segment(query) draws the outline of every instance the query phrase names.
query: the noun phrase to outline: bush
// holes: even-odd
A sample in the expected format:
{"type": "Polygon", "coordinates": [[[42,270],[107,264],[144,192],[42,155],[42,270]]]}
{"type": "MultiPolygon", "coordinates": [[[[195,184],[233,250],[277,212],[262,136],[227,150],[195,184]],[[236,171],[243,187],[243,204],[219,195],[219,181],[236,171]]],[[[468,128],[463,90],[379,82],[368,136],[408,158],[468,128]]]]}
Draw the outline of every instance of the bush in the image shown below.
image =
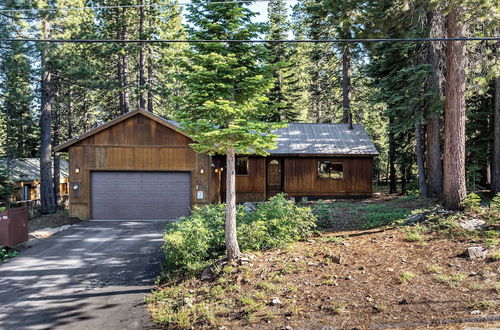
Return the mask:
{"type": "Polygon", "coordinates": [[[9,252],[6,247],[2,246],[0,246],[0,262],[2,262],[10,258],[16,257],[18,253],[15,251],[11,251],[9,252]]]}
{"type": "MultiPolygon", "coordinates": [[[[165,270],[171,275],[188,275],[194,273],[214,260],[223,257],[225,253],[224,226],[225,222],[225,204],[216,204],[203,207],[195,207],[191,216],[181,218],[179,222],[171,223],[167,225],[164,237],[163,251],[166,257],[165,270]]],[[[286,246],[287,244],[312,234],[316,220],[309,207],[299,207],[292,202],[286,200],[284,194],[279,194],[267,202],[259,204],[254,212],[246,213],[244,206],[237,206],[237,226],[239,243],[242,250],[247,251],[262,250],[286,246]]]]}
{"type": "Polygon", "coordinates": [[[480,206],[481,202],[481,200],[480,196],[474,193],[470,193],[472,194],[467,195],[463,202],[462,201],[462,205],[466,211],[477,211],[480,206]]]}
{"type": "Polygon", "coordinates": [[[496,212],[500,212],[500,193],[497,193],[495,197],[493,197],[490,203],[490,208],[491,210],[496,212]]]}

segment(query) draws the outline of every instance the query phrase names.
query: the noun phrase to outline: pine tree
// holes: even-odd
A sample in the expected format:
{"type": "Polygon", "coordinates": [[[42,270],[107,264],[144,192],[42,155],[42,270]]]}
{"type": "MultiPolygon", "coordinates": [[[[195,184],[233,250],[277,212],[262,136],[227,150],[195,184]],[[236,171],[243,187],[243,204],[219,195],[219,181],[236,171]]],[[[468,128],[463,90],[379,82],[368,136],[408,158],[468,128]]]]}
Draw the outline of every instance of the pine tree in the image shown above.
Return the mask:
{"type": "MultiPolygon", "coordinates": [[[[289,87],[296,82],[293,76],[291,60],[293,49],[289,43],[271,42],[266,44],[268,54],[267,60],[271,68],[274,81],[272,88],[268,94],[270,113],[268,117],[271,121],[288,121],[286,122],[296,121],[300,113],[300,109],[295,106],[293,102],[295,98],[293,94],[297,92],[293,89],[289,87]]],[[[266,40],[283,40],[287,38],[290,30],[290,25],[288,21],[286,3],[282,0],[270,0],[268,7],[268,16],[269,20],[266,40]]]]}
{"type": "MultiPolygon", "coordinates": [[[[226,181],[226,240],[227,256],[230,261],[237,258],[240,254],[236,233],[235,163],[235,154],[266,154],[266,149],[273,147],[275,136],[270,132],[277,126],[260,120],[266,113],[266,92],[270,89],[271,81],[267,75],[267,69],[261,65],[265,56],[263,46],[246,43],[221,43],[195,43],[191,48],[184,77],[188,89],[182,109],[175,112],[176,117],[195,142],[192,147],[199,152],[217,153],[226,155],[227,162],[226,181]]],[[[241,40],[255,38],[259,32],[259,26],[250,22],[254,14],[242,4],[228,3],[229,4],[212,3],[208,0],[197,0],[189,8],[188,20],[193,26],[190,30],[192,39],[220,40],[225,39],[241,40]]]]}

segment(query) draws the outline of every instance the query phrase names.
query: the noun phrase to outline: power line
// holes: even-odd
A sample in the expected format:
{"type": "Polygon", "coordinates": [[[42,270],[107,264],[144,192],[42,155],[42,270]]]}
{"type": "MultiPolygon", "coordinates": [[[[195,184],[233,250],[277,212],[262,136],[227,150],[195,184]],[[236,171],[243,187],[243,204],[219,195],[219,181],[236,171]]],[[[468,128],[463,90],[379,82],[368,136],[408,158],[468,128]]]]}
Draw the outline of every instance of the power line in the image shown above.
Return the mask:
{"type": "MultiPolygon", "coordinates": [[[[42,8],[33,8],[11,9],[0,9],[0,13],[22,13],[20,12],[29,13],[34,11],[37,12],[48,12],[65,11],[88,10],[108,9],[131,8],[140,8],[153,7],[157,8],[162,7],[170,7],[173,5],[151,4],[144,4],[142,5],[120,5],[98,6],[76,7],[62,7],[56,8],[52,7],[42,8]]],[[[269,2],[272,0],[232,0],[228,1],[213,1],[206,4],[240,4],[260,2],[269,2]]],[[[180,6],[195,5],[199,5],[200,3],[185,2],[181,2],[176,5],[180,6]]],[[[282,0],[288,2],[295,2],[298,0],[282,0]]]]}
{"type": "Polygon", "coordinates": [[[249,40],[234,40],[230,39],[220,40],[200,40],[174,39],[170,40],[162,39],[155,40],[119,39],[48,39],[26,38],[0,38],[0,43],[11,42],[24,42],[47,43],[134,43],[379,43],[402,42],[439,42],[462,41],[466,42],[475,41],[495,41],[500,40],[500,37],[470,37],[448,38],[380,38],[348,39],[298,39],[268,40],[257,39],[249,40]]]}

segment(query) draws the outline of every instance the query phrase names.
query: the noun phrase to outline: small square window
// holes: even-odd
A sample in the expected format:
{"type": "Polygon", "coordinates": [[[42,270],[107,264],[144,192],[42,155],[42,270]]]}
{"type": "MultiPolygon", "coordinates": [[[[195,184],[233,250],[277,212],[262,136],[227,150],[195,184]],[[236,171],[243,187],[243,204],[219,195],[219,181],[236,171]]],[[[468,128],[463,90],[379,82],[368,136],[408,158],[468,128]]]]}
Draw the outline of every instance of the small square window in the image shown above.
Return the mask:
{"type": "Polygon", "coordinates": [[[236,158],[236,162],[235,169],[236,175],[248,175],[248,157],[238,157],[236,158]]]}
{"type": "Polygon", "coordinates": [[[322,160],[318,161],[318,178],[323,179],[342,179],[343,177],[343,164],[342,162],[338,162],[327,160],[322,160]]]}

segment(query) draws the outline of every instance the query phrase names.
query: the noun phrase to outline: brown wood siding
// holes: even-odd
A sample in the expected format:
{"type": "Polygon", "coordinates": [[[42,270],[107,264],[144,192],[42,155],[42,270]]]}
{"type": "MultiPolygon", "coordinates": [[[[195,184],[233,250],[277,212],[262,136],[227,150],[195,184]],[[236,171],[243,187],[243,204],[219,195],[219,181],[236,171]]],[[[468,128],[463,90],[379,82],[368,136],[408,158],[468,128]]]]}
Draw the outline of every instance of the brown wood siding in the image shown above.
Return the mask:
{"type": "Polygon", "coordinates": [[[94,135],[84,139],[69,147],[70,169],[70,214],[81,219],[88,219],[92,217],[91,210],[91,171],[191,171],[191,186],[193,204],[206,204],[213,201],[217,193],[214,189],[217,184],[212,181],[216,178],[210,156],[195,153],[189,145],[192,141],[181,134],[142,115],[138,114],[104,130],[94,135]],[[204,199],[197,199],[197,191],[204,191],[204,199]],[[75,183],[80,187],[77,191],[73,189],[75,183]],[[143,118],[138,120],[139,115],[143,118]],[[80,172],[76,173],[78,167],[80,172]]]}
{"type": "Polygon", "coordinates": [[[284,191],[290,196],[364,196],[372,194],[372,158],[342,158],[286,158],[284,169],[284,191]],[[324,159],[329,159],[343,162],[344,175],[343,179],[322,179],[318,178],[317,173],[318,161],[324,159]]]}
{"type": "MultiPolygon", "coordinates": [[[[249,157],[248,162],[248,175],[236,175],[236,198],[238,203],[248,201],[258,201],[265,200],[266,188],[266,183],[265,179],[266,171],[266,162],[265,158],[259,157],[249,157]]],[[[222,199],[225,200],[225,172],[223,172],[222,187],[222,199]]]]}

